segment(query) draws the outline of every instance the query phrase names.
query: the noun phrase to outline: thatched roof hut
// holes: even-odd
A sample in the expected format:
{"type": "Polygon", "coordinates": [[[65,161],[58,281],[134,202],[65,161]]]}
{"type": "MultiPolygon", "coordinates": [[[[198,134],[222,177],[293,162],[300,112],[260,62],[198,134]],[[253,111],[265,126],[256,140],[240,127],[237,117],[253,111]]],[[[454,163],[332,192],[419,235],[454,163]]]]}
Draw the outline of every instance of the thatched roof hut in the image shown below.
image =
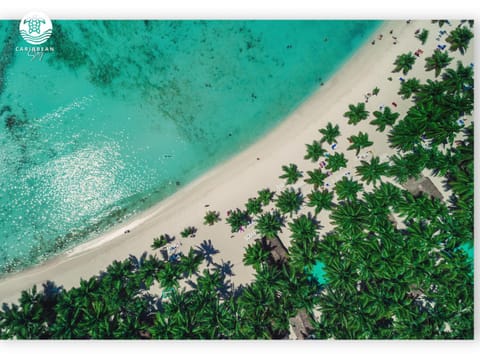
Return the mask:
{"type": "Polygon", "coordinates": [[[434,198],[441,200],[443,200],[443,195],[434,184],[429,177],[422,177],[417,180],[411,178],[401,185],[414,196],[418,196],[421,192],[429,195],[434,198]]]}
{"type": "Polygon", "coordinates": [[[266,238],[265,241],[271,252],[273,259],[277,262],[284,262],[288,261],[288,252],[287,248],[283,245],[282,241],[276,236],[272,238],[266,238]]]}
{"type": "Polygon", "coordinates": [[[296,316],[289,319],[290,326],[297,340],[302,340],[307,338],[313,329],[308,315],[305,309],[300,309],[296,316]]]}

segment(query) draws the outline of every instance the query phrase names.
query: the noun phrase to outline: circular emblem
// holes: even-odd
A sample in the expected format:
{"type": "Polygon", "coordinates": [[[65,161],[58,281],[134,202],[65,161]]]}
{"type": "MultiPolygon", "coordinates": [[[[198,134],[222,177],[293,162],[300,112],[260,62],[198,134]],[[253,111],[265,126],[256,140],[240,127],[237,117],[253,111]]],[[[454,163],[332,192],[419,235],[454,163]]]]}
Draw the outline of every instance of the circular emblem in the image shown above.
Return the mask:
{"type": "Polygon", "coordinates": [[[22,37],[26,42],[30,44],[37,45],[41,44],[45,42],[49,39],[52,34],[52,23],[48,16],[43,13],[39,12],[30,12],[21,19],[19,26],[19,30],[22,37]]]}

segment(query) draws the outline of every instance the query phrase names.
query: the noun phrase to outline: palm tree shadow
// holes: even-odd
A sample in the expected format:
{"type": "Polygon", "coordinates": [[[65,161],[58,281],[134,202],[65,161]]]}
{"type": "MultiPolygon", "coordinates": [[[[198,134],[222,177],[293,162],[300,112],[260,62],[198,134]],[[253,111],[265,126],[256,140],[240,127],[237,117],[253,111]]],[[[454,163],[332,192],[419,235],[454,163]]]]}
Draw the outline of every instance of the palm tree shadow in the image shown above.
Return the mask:
{"type": "Polygon", "coordinates": [[[219,253],[219,250],[218,250],[214,248],[211,240],[209,239],[210,240],[205,240],[198,246],[197,247],[199,251],[204,257],[207,262],[207,266],[214,264],[212,256],[219,253]]]}
{"type": "Polygon", "coordinates": [[[217,289],[219,292],[221,298],[226,299],[230,297],[233,293],[234,288],[232,283],[230,280],[226,280],[225,276],[222,276],[223,281],[219,285],[217,289]]]}
{"type": "Polygon", "coordinates": [[[213,264],[215,268],[221,272],[222,276],[226,276],[226,275],[230,276],[234,276],[235,275],[232,270],[233,266],[234,266],[231,262],[230,260],[226,262],[222,261],[224,260],[222,259],[220,264],[215,263],[213,264]]]}
{"type": "Polygon", "coordinates": [[[58,286],[52,281],[48,280],[47,282],[42,284],[44,296],[47,298],[53,298],[57,296],[64,291],[64,290],[63,286],[58,286]]]}
{"type": "Polygon", "coordinates": [[[135,256],[131,254],[129,256],[130,263],[131,263],[135,270],[137,270],[141,268],[147,258],[148,253],[146,251],[139,257],[141,258],[138,258],[135,256]]]}

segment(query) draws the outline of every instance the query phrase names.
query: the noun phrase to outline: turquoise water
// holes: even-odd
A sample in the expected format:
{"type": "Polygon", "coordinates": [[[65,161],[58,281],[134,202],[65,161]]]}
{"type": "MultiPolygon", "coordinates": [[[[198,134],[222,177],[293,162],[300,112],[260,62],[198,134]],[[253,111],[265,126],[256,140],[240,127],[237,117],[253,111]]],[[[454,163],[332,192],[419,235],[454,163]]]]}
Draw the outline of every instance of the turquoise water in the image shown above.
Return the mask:
{"type": "Polygon", "coordinates": [[[311,275],[317,280],[319,284],[326,284],[327,280],[325,276],[326,274],[325,270],[325,266],[323,262],[319,261],[317,261],[314,266],[311,275]]]}
{"type": "Polygon", "coordinates": [[[54,53],[46,53],[42,59],[14,50],[28,45],[18,36],[18,22],[0,21],[1,64],[0,72],[0,272],[5,273],[39,262],[58,252],[95,236],[114,224],[152,205],[220,162],[252,143],[273,127],[325,81],[362,45],[379,25],[379,21],[53,21],[53,36],[45,45],[56,48],[54,53]]]}

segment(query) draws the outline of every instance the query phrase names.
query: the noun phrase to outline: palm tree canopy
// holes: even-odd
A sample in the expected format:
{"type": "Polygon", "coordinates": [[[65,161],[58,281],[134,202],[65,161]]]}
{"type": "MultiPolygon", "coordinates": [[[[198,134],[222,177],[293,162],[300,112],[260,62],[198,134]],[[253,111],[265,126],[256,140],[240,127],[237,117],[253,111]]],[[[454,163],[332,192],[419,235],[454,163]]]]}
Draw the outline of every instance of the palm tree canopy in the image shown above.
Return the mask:
{"type": "Polygon", "coordinates": [[[413,52],[409,52],[406,54],[402,54],[398,56],[397,57],[394,63],[395,67],[393,71],[393,72],[397,72],[402,71],[403,75],[407,75],[408,73],[412,68],[416,60],[416,57],[411,53],[413,52]]]}
{"type": "Polygon", "coordinates": [[[344,117],[348,117],[348,124],[352,124],[355,125],[359,123],[359,122],[368,118],[369,113],[365,108],[365,103],[358,103],[356,106],[352,104],[349,105],[349,111],[348,111],[344,113],[344,117]]]}
{"type": "Polygon", "coordinates": [[[357,197],[358,192],[363,191],[363,186],[356,181],[346,178],[348,177],[343,177],[342,179],[336,182],[335,187],[335,191],[339,199],[342,200],[354,201],[357,197]]]}
{"type": "Polygon", "coordinates": [[[280,232],[283,225],[283,218],[277,210],[273,212],[268,212],[260,215],[256,222],[255,228],[258,233],[262,236],[269,238],[276,236],[280,232]]]}
{"type": "Polygon", "coordinates": [[[442,52],[441,50],[437,49],[436,49],[433,54],[432,56],[425,58],[426,62],[425,67],[426,71],[436,70],[435,71],[435,77],[439,76],[442,69],[448,66],[453,58],[449,57],[447,52],[442,52]]]}
{"type": "Polygon", "coordinates": [[[337,125],[333,126],[331,122],[328,122],[327,126],[324,128],[319,130],[319,132],[323,135],[320,141],[323,142],[327,142],[328,144],[332,144],[336,142],[336,138],[341,135],[340,134],[339,125],[337,125]]]}
{"type": "Polygon", "coordinates": [[[376,184],[376,182],[381,180],[381,177],[386,175],[389,168],[388,163],[380,162],[380,158],[377,156],[373,156],[369,162],[362,160],[360,165],[356,167],[357,174],[361,176],[361,180],[366,182],[369,186],[370,183],[376,184]]]}
{"type": "Polygon", "coordinates": [[[301,192],[296,190],[292,188],[288,188],[280,193],[277,197],[276,201],[276,205],[279,211],[284,214],[290,213],[290,215],[299,211],[300,208],[303,203],[303,196],[301,192]]]}
{"type": "Polygon", "coordinates": [[[333,172],[337,171],[341,168],[345,168],[347,165],[348,161],[345,157],[343,153],[336,153],[330,156],[329,156],[327,160],[327,164],[326,168],[331,170],[333,172]]]}
{"type": "Polygon", "coordinates": [[[359,134],[357,135],[351,135],[350,139],[352,143],[347,149],[348,150],[356,150],[356,155],[358,155],[361,149],[372,146],[373,142],[368,139],[368,133],[359,132],[359,134]]]}
{"type": "Polygon", "coordinates": [[[321,146],[320,142],[319,142],[315,140],[312,144],[306,144],[307,150],[307,152],[303,159],[309,159],[313,162],[317,162],[320,157],[325,153],[325,151],[321,146]]]}
{"type": "Polygon", "coordinates": [[[327,174],[322,172],[321,170],[316,168],[317,169],[315,169],[311,171],[307,171],[308,176],[310,176],[304,181],[307,183],[313,185],[314,189],[316,189],[324,184],[324,180],[329,176],[327,174]]]}
{"type": "Polygon", "coordinates": [[[392,113],[391,109],[388,106],[383,109],[383,112],[379,111],[374,111],[373,114],[375,117],[375,119],[371,121],[370,120],[370,124],[377,126],[377,131],[382,132],[385,130],[386,126],[393,126],[400,115],[398,112],[392,113]]]}
{"type": "Polygon", "coordinates": [[[334,193],[327,190],[319,191],[315,190],[307,195],[308,201],[307,205],[311,207],[315,208],[315,214],[318,214],[322,209],[328,210],[332,209],[334,193]]]}
{"type": "Polygon", "coordinates": [[[402,96],[402,98],[407,99],[420,90],[420,81],[416,78],[411,78],[407,80],[402,82],[398,94],[402,96]]]}
{"type": "Polygon", "coordinates": [[[449,51],[454,51],[459,50],[462,56],[468,48],[470,41],[474,36],[473,32],[465,26],[455,28],[446,39],[447,42],[450,43],[449,51]]]}
{"type": "Polygon", "coordinates": [[[296,164],[290,163],[292,164],[282,166],[282,169],[285,173],[278,177],[285,180],[286,178],[286,184],[288,185],[295,184],[302,176],[303,178],[302,172],[298,170],[298,166],[296,164]]]}

